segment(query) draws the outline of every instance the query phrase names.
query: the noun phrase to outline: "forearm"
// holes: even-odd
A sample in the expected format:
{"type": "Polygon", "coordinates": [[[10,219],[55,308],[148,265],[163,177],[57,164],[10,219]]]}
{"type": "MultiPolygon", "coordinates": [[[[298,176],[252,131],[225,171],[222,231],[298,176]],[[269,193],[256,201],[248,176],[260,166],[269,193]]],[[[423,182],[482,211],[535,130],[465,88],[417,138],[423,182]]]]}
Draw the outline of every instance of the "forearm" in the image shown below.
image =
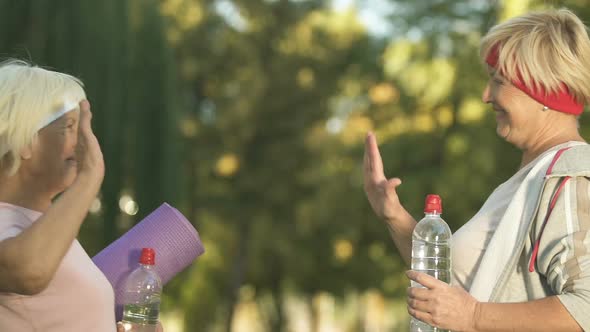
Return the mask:
{"type": "Polygon", "coordinates": [[[417,222],[408,212],[404,210],[400,218],[393,220],[386,220],[385,222],[389,231],[390,235],[402,258],[407,265],[411,267],[412,239],[412,235],[417,222]]]}
{"type": "Polygon", "coordinates": [[[15,237],[0,242],[0,291],[7,291],[21,293],[35,293],[44,289],[54,274],[78,233],[81,225],[98,190],[97,185],[90,181],[76,181],[67,191],[63,193],[39,219],[31,226],[15,237]]]}
{"type": "Polygon", "coordinates": [[[560,331],[564,332],[573,331],[583,331],[556,296],[547,297],[547,298],[521,303],[479,303],[476,310],[475,321],[475,331],[479,332],[506,331],[517,331],[521,332],[532,331],[541,332],[545,331],[549,332],[560,331]]]}

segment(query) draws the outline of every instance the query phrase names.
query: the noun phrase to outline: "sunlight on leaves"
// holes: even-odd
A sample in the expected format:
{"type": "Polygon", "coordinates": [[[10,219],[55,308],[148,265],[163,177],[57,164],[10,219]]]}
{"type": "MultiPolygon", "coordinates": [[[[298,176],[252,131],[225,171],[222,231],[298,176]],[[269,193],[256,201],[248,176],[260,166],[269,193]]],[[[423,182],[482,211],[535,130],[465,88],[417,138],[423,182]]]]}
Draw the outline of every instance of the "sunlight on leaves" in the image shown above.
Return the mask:
{"type": "Polygon", "coordinates": [[[354,11],[346,11],[338,12],[323,10],[317,10],[312,12],[304,19],[294,27],[280,43],[279,48],[282,52],[289,55],[296,54],[307,56],[319,59],[325,59],[329,54],[335,50],[348,48],[356,39],[365,34],[365,30],[354,11]]]}
{"type": "Polygon", "coordinates": [[[474,123],[482,121],[485,115],[486,110],[486,106],[481,100],[474,98],[466,98],[461,104],[458,111],[458,119],[460,123],[467,124],[474,123]]]}
{"type": "Polygon", "coordinates": [[[397,89],[392,84],[387,82],[383,82],[373,86],[369,90],[369,96],[371,100],[374,104],[381,105],[397,102],[399,98],[399,93],[397,89]]]}
{"type": "Polygon", "coordinates": [[[424,62],[418,62],[416,63],[409,64],[407,68],[400,73],[400,78],[403,86],[408,94],[413,97],[420,98],[422,94],[425,90],[428,84],[430,79],[429,74],[430,71],[429,64],[424,62]]]}
{"type": "Polygon", "coordinates": [[[412,125],[411,118],[405,115],[406,114],[399,113],[378,130],[378,136],[385,140],[394,137],[402,135],[412,130],[412,125]]]}
{"type": "Polygon", "coordinates": [[[373,130],[374,125],[371,119],[365,116],[355,114],[348,119],[346,123],[345,128],[341,133],[341,139],[344,144],[348,145],[352,145],[357,144],[364,141],[367,132],[373,130]]]}
{"type": "Polygon", "coordinates": [[[531,1],[527,0],[509,1],[505,0],[502,3],[502,9],[500,13],[500,22],[510,18],[523,14],[529,10],[530,5],[531,1]]]}
{"type": "Polygon", "coordinates": [[[179,125],[182,135],[187,138],[192,138],[196,136],[198,132],[199,128],[198,122],[196,118],[193,116],[186,116],[183,121],[181,121],[179,125]]]}
{"type": "Polygon", "coordinates": [[[434,110],[434,115],[437,119],[439,126],[444,127],[442,128],[447,128],[453,123],[454,115],[451,106],[447,105],[445,105],[434,110]]]}
{"type": "Polygon", "coordinates": [[[385,247],[383,243],[374,243],[370,245],[369,250],[369,257],[373,260],[377,262],[381,260],[385,255],[385,247]]]}
{"type": "Polygon", "coordinates": [[[435,59],[430,63],[426,76],[428,80],[423,94],[421,98],[427,105],[432,105],[444,100],[449,96],[456,78],[456,65],[447,59],[435,59]]]}
{"type": "Polygon", "coordinates": [[[235,154],[231,153],[226,153],[220,158],[218,160],[216,164],[216,173],[221,176],[228,177],[234,175],[239,168],[239,159],[235,154]]]}
{"type": "Polygon", "coordinates": [[[305,89],[309,89],[313,87],[314,85],[314,71],[310,68],[303,68],[298,71],[297,76],[297,81],[300,87],[301,87],[305,89]]]}
{"type": "Polygon", "coordinates": [[[391,77],[398,75],[407,65],[410,61],[412,54],[413,45],[410,41],[406,40],[402,40],[395,43],[390,44],[385,51],[383,55],[383,65],[385,74],[391,77]]]}
{"type": "Polygon", "coordinates": [[[348,261],[351,257],[353,253],[354,249],[353,245],[352,244],[349,240],[340,239],[335,242],[333,247],[334,253],[334,255],[338,261],[343,262],[348,261]]]}
{"type": "Polygon", "coordinates": [[[453,134],[447,138],[446,144],[446,148],[447,152],[450,156],[458,156],[463,155],[467,152],[468,148],[468,139],[465,135],[461,134],[453,134]]]}
{"type": "Polygon", "coordinates": [[[205,16],[204,10],[199,2],[183,0],[165,0],[161,2],[160,10],[162,14],[173,19],[173,20],[181,31],[185,31],[193,28],[199,25],[203,20],[205,16]]]}
{"type": "Polygon", "coordinates": [[[414,121],[414,128],[416,132],[428,133],[433,131],[435,127],[435,123],[432,115],[430,114],[419,114],[415,116],[414,121]]]}

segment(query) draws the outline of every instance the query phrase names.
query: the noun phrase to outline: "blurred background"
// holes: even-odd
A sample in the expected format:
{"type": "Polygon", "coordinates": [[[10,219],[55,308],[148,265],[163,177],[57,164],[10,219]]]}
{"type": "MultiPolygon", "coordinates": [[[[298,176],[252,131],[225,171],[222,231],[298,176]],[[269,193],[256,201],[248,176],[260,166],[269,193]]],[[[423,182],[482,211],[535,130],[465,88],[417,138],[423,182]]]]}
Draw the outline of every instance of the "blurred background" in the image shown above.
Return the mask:
{"type": "MultiPolygon", "coordinates": [[[[440,193],[444,202],[446,220],[455,231],[476,212],[490,192],[518,169],[519,152],[496,136],[493,114],[480,98],[487,77],[476,52],[481,36],[496,23],[534,8],[567,6],[585,20],[590,20],[590,1],[386,0],[81,0],[0,0],[0,58],[16,57],[82,78],[94,109],[94,127],[104,153],[107,169],[101,193],[80,233],[80,241],[92,256],[164,202],[177,206],[198,229],[207,251],[202,257],[165,287],[162,317],[166,332],[197,331],[347,332],[407,331],[408,317],[405,306],[406,268],[400,259],[384,225],[373,215],[362,188],[363,143],[368,130],[377,133],[387,176],[400,176],[405,183],[398,190],[404,205],[419,220],[426,193],[440,193]]],[[[590,139],[590,121],[582,117],[582,133],[590,139]]]]}

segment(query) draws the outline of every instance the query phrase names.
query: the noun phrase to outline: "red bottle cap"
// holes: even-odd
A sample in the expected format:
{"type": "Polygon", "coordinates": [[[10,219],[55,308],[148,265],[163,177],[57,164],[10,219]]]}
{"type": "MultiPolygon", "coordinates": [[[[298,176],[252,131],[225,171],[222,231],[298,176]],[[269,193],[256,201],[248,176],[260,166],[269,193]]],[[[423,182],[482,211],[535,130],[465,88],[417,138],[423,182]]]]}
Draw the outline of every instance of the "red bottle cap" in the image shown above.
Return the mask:
{"type": "Polygon", "coordinates": [[[441,214],[442,212],[442,201],[439,195],[434,194],[430,194],[426,196],[424,212],[427,213],[436,213],[441,214]]]}
{"type": "Polygon", "coordinates": [[[155,256],[156,254],[154,249],[152,248],[142,248],[141,256],[139,260],[140,264],[149,265],[155,265],[155,256]]]}

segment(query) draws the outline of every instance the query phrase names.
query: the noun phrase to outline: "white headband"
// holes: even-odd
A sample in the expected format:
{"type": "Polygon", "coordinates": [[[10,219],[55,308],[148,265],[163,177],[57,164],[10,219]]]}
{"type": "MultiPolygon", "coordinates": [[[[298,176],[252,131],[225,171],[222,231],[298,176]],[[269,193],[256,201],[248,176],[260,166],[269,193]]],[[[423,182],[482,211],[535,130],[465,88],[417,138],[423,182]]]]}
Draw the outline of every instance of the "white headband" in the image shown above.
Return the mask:
{"type": "Polygon", "coordinates": [[[70,101],[65,101],[62,107],[56,112],[51,114],[41,122],[40,126],[38,128],[39,131],[65,114],[78,108],[78,103],[70,101]]]}

